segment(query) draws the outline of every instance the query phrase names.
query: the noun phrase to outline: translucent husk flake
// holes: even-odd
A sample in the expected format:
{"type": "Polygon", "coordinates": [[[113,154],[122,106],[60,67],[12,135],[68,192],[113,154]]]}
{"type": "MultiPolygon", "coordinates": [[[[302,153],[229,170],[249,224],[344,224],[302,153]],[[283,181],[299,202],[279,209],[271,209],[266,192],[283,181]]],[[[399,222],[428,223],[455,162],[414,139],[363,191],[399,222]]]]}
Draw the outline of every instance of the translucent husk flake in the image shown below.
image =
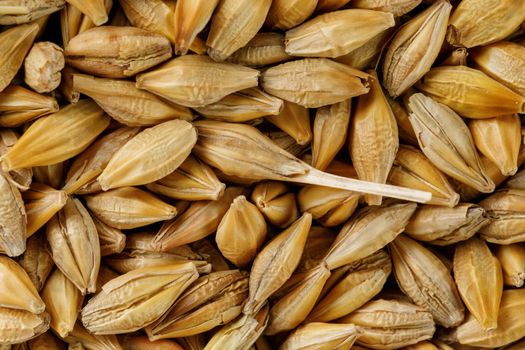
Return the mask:
{"type": "Polygon", "coordinates": [[[109,125],[109,119],[95,103],[89,100],[83,100],[63,108],[58,112],[48,116],[40,118],[29,127],[10,150],[2,158],[4,168],[10,170],[36,166],[41,166],[59,163],[80,153],[109,125]],[[54,137],[49,137],[51,132],[54,137]]]}

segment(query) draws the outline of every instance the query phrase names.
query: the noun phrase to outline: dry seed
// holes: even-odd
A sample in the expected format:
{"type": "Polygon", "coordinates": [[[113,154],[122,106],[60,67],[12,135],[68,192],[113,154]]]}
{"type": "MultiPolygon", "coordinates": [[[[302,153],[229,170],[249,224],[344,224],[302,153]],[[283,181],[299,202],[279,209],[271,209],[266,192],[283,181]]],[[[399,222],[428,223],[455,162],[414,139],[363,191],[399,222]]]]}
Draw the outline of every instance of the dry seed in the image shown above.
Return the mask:
{"type": "Polygon", "coordinates": [[[176,208],[164,202],[152,194],[143,190],[133,187],[124,187],[85,197],[87,205],[92,213],[103,222],[112,227],[120,229],[130,229],[148,225],[157,222],[171,219],[176,216],[177,212],[176,208]]]}
{"type": "Polygon", "coordinates": [[[51,318],[50,328],[54,331],[62,338],[67,337],[73,329],[82,305],[84,298],[76,286],[57,268],[49,277],[41,293],[42,298],[46,305],[46,311],[50,314],[51,318]]]}
{"type": "Polygon", "coordinates": [[[25,210],[27,218],[27,229],[26,234],[28,237],[37,232],[37,230],[44,226],[66,203],[67,199],[67,192],[56,190],[46,185],[34,182],[31,185],[30,189],[22,193],[22,197],[25,203],[25,210]]]}
{"type": "Polygon", "coordinates": [[[257,70],[229,63],[217,63],[207,56],[187,55],[173,59],[156,69],[139,75],[136,79],[136,87],[146,90],[177,104],[189,107],[201,107],[218,101],[228,95],[237,91],[257,86],[259,74],[257,70]]]}
{"type": "Polygon", "coordinates": [[[417,85],[418,89],[442,103],[448,106],[461,115],[469,118],[478,119],[488,118],[525,112],[525,97],[521,96],[484,73],[478,70],[464,66],[443,66],[431,69],[417,85]]]}
{"type": "Polygon", "coordinates": [[[444,0],[439,0],[423,12],[406,23],[401,27],[392,40],[385,54],[383,65],[384,84],[389,93],[393,97],[397,97],[403,93],[414,84],[429,71],[438,54],[443,42],[445,38],[449,16],[452,7],[448,1],[444,0]]]}
{"type": "Polygon", "coordinates": [[[304,321],[310,312],[314,307],[320,295],[325,283],[330,276],[330,271],[326,264],[321,264],[308,271],[304,272],[302,278],[297,282],[298,286],[292,289],[285,295],[274,302],[270,310],[270,320],[264,334],[273,335],[285,331],[291,330],[295,328],[304,321]]]}
{"type": "MultiPolygon", "coordinates": [[[[287,31],[285,38],[286,52],[292,56],[313,57],[329,57],[333,58],[345,55],[365,44],[366,42],[382,32],[395,25],[394,17],[391,13],[376,11],[357,9],[349,9],[322,14],[294,28],[287,31]],[[351,36],[345,35],[351,31],[351,36]]],[[[305,3],[298,7],[302,10],[305,8],[305,3]]]]}
{"type": "Polygon", "coordinates": [[[0,307],[0,337],[5,344],[15,344],[22,343],[35,337],[45,332],[49,329],[50,318],[49,314],[45,313],[36,314],[23,310],[0,307]]]}
{"type": "MultiPolygon", "coordinates": [[[[17,188],[21,191],[27,191],[31,185],[33,176],[33,172],[32,168],[23,168],[9,171],[9,175],[12,181],[17,188]]],[[[0,157],[7,153],[10,149],[17,141],[19,137],[17,133],[11,129],[0,129],[0,157]]]]}
{"type": "Polygon", "coordinates": [[[461,2],[454,11],[450,19],[450,24],[447,35],[448,42],[456,46],[463,46],[469,48],[476,46],[485,45],[498,41],[512,34],[525,19],[525,3],[518,0],[489,1],[467,0],[461,2]]]}
{"type": "Polygon", "coordinates": [[[71,39],[65,49],[66,62],[71,66],[87,73],[109,78],[123,78],[132,76],[167,60],[171,57],[171,47],[168,39],[158,34],[134,27],[125,27],[103,26],[93,28],[78,35],[71,39]]]}
{"type": "Polygon", "coordinates": [[[202,31],[212,16],[214,10],[219,2],[218,0],[180,0],[182,1],[177,1],[174,15],[175,29],[175,54],[180,55],[185,55],[198,33],[202,31]]]}
{"type": "Polygon", "coordinates": [[[100,264],[100,248],[97,231],[91,216],[78,199],[70,198],[62,209],[50,220],[46,226],[46,236],[50,247],[51,255],[56,265],[73,284],[80,290],[83,295],[95,292],[97,276],[100,264]]]}
{"type": "Polygon", "coordinates": [[[65,0],[71,4],[78,9],[83,13],[90,18],[95,25],[99,26],[103,24],[108,21],[108,16],[107,11],[105,7],[104,0],[65,0]]]}
{"type": "Polygon", "coordinates": [[[415,8],[423,1],[421,0],[354,0],[351,4],[352,7],[374,10],[379,11],[391,12],[396,17],[402,16],[413,10],[415,8]]]}
{"type": "Polygon", "coordinates": [[[393,299],[391,300],[380,299],[371,301],[349,315],[339,320],[338,322],[354,324],[362,334],[357,338],[357,343],[366,347],[377,349],[395,349],[417,343],[424,340],[432,338],[435,330],[435,325],[431,314],[425,309],[406,301],[393,299]]]}
{"type": "Polygon", "coordinates": [[[474,49],[471,56],[477,67],[485,73],[521,95],[525,95],[525,76],[522,71],[521,67],[525,64],[525,47],[515,43],[507,41],[503,41],[474,49]]]}
{"type": "Polygon", "coordinates": [[[2,309],[6,308],[16,310],[22,310],[37,315],[43,313],[46,306],[37,291],[31,280],[23,268],[13,260],[5,256],[0,256],[0,275],[1,279],[0,290],[0,306],[2,309]]]}
{"type": "Polygon", "coordinates": [[[165,221],[156,235],[153,243],[157,251],[168,251],[172,248],[197,241],[206,237],[216,231],[222,218],[235,198],[245,192],[245,188],[235,187],[228,187],[218,199],[213,201],[200,201],[192,202],[189,208],[180,216],[173,220],[165,221]]]}
{"type": "MultiPolygon", "coordinates": [[[[385,96],[395,116],[398,127],[398,132],[400,140],[410,145],[414,146],[418,146],[417,137],[411,124],[409,118],[409,112],[406,105],[403,105],[399,100],[394,100],[388,96],[385,96]]],[[[403,101],[407,101],[404,98],[403,101]]]]}
{"type": "Polygon", "coordinates": [[[316,10],[320,12],[327,12],[336,10],[346,5],[350,0],[318,0],[316,10]]]}
{"type": "Polygon", "coordinates": [[[272,0],[225,0],[220,2],[211,21],[210,30],[206,43],[208,47],[208,55],[217,61],[222,61],[231,56],[234,52],[243,47],[253,38],[262,26],[272,3],[272,0]]]}
{"type": "Polygon", "coordinates": [[[460,199],[458,193],[456,193],[443,173],[439,170],[427,159],[423,153],[413,147],[400,145],[396,157],[388,178],[388,183],[398,186],[407,187],[427,191],[432,193],[432,199],[427,204],[452,207],[456,205],[460,199]]]}
{"type": "Polygon", "coordinates": [[[389,256],[382,250],[370,256],[352,263],[349,270],[340,281],[337,282],[317,304],[308,317],[306,322],[329,322],[345,316],[356,310],[367,302],[380,292],[388,277],[391,271],[391,264],[389,256]]]}
{"type": "Polygon", "coordinates": [[[248,292],[248,277],[246,273],[235,270],[216,272],[198,279],[190,286],[165,315],[156,322],[146,329],[149,339],[154,340],[168,338],[189,336],[205,332],[217,326],[226,324],[234,319],[240,314],[248,292]]]}
{"type": "Polygon", "coordinates": [[[126,244],[126,236],[121,231],[106,224],[95,217],[93,217],[93,221],[97,230],[98,234],[100,247],[101,251],[101,256],[105,256],[113,254],[121,253],[124,248],[126,244]]]}
{"type": "Polygon", "coordinates": [[[27,53],[30,49],[35,39],[40,28],[37,23],[31,23],[29,24],[19,25],[6,30],[0,33],[0,50],[3,54],[0,60],[0,92],[2,92],[11,82],[22,65],[25,57],[27,53]]]}
{"type": "Polygon", "coordinates": [[[251,88],[236,92],[227,96],[216,102],[205,106],[194,108],[199,114],[211,119],[233,122],[244,122],[254,120],[261,117],[271,115],[279,115],[283,109],[283,100],[270,95],[257,88],[251,88]]]}
{"type": "Polygon", "coordinates": [[[0,235],[0,250],[9,256],[18,256],[24,252],[26,247],[27,225],[27,215],[24,206],[24,202],[18,189],[10,178],[10,175],[0,171],[0,222],[1,226],[0,235]]]}
{"type": "Polygon", "coordinates": [[[194,123],[198,130],[199,135],[198,142],[192,151],[202,160],[229,175],[256,180],[269,179],[319,185],[372,194],[389,196],[402,199],[425,202],[431,199],[430,193],[387,185],[361,181],[329,174],[318,170],[301,161],[275,144],[257,129],[245,124],[229,123],[214,121],[199,121],[194,123]]]}
{"type": "Polygon", "coordinates": [[[469,54],[466,48],[461,48],[461,47],[453,50],[447,58],[443,61],[441,63],[442,66],[455,66],[459,65],[466,66],[467,64],[467,57],[469,54]]]}
{"type": "Polygon", "coordinates": [[[182,119],[190,122],[194,117],[188,108],[164,101],[155,95],[143,90],[138,90],[133,82],[114,79],[110,79],[98,78],[81,74],[73,74],[73,89],[92,98],[101,108],[113,118],[123,124],[130,126],[151,126],[165,122],[174,119],[182,119]]]}
{"type": "Polygon", "coordinates": [[[48,332],[42,334],[37,337],[30,340],[27,343],[29,347],[29,350],[65,350],[65,344],[55,336],[54,336],[52,332],[48,331],[48,332]]]}
{"type": "Polygon", "coordinates": [[[361,210],[343,226],[336,239],[326,256],[325,261],[331,270],[356,261],[366,257],[384,247],[396,238],[404,229],[417,207],[414,203],[390,203],[380,207],[373,206],[365,208],[361,210]]]}
{"type": "Polygon", "coordinates": [[[353,347],[354,342],[360,337],[362,333],[359,328],[352,324],[340,324],[320,323],[315,322],[308,323],[298,328],[286,338],[285,342],[278,348],[281,350],[348,350],[353,347]]]}
{"type": "Polygon", "coordinates": [[[36,288],[39,292],[43,288],[46,281],[54,266],[54,263],[51,256],[48,251],[46,245],[45,237],[42,233],[33,236],[27,239],[27,245],[24,254],[20,256],[18,262],[26,272],[36,288]]]}
{"type": "Polygon", "coordinates": [[[399,286],[404,293],[409,296],[414,303],[428,310],[432,315],[438,324],[448,327],[456,326],[462,322],[464,317],[464,308],[459,296],[456,286],[447,268],[432,252],[413,240],[401,234],[390,246],[390,251],[393,262],[395,276],[399,286]]]}
{"type": "Polygon", "coordinates": [[[94,334],[117,334],[131,332],[147,326],[155,321],[165,313],[173,303],[191,283],[197,279],[198,273],[192,262],[178,265],[168,265],[156,267],[148,267],[135,270],[111,280],[102,287],[102,291],[92,298],[82,310],[81,319],[87,330],[94,334]]]}
{"type": "Polygon", "coordinates": [[[123,350],[186,350],[183,348],[176,342],[172,340],[159,340],[153,342],[149,340],[147,336],[136,333],[130,334],[118,337],[123,345],[123,350]]]}
{"type": "Polygon", "coordinates": [[[48,116],[40,118],[29,127],[15,144],[2,159],[4,165],[8,170],[56,164],[72,157],[83,151],[109,124],[110,120],[94,102],[87,100],[82,100],[75,104],[69,105],[58,112],[48,116]],[[52,133],[53,137],[48,136],[52,133]]]}
{"type": "Polygon", "coordinates": [[[0,25],[11,25],[27,23],[48,15],[59,10],[64,6],[65,2],[64,0],[41,0],[37,1],[17,0],[4,0],[0,6],[0,25]]]}
{"type": "Polygon", "coordinates": [[[502,268],[496,257],[493,256],[489,248],[485,242],[479,238],[473,237],[466,241],[459,243],[456,247],[454,258],[454,278],[460,294],[465,304],[471,313],[478,321],[482,328],[490,330],[497,327],[498,314],[503,286],[503,279],[502,268]]]}
{"type": "Polygon", "coordinates": [[[100,138],[91,145],[83,152],[77,156],[69,168],[62,191],[63,190],[70,194],[81,191],[85,188],[96,181],[96,179],[103,171],[115,153],[125,144],[141,130],[138,128],[132,128],[122,127],[100,138]]]}
{"type": "MultiPolygon", "coordinates": [[[[359,179],[377,183],[386,183],[391,168],[397,153],[399,145],[399,140],[396,120],[390,107],[384,95],[375,71],[370,74],[373,78],[370,83],[370,93],[358,97],[357,106],[351,122],[351,127],[349,135],[349,150],[353,165],[358,175],[359,179]]],[[[365,195],[366,202],[370,205],[381,205],[382,198],[378,196],[365,195]]]]}
{"type": "Polygon", "coordinates": [[[347,138],[347,133],[349,126],[351,110],[351,100],[349,100],[317,109],[313,126],[312,155],[312,166],[320,170],[324,171],[332,161],[343,146],[347,138]]]}
{"type": "Polygon", "coordinates": [[[17,85],[10,85],[1,92],[0,93],[0,125],[3,127],[17,127],[27,122],[48,114],[56,112],[60,109],[55,98],[39,94],[17,85]]]}
{"type": "Polygon", "coordinates": [[[283,62],[291,59],[292,57],[285,52],[284,35],[272,32],[260,32],[253,37],[246,45],[238,50],[230,56],[227,60],[229,62],[249,66],[263,66],[283,62]]]}
{"type": "Polygon", "coordinates": [[[519,288],[523,286],[525,279],[525,247],[518,243],[505,245],[498,245],[495,254],[501,265],[503,274],[503,281],[506,286],[511,286],[519,288]]]}
{"type": "Polygon", "coordinates": [[[146,187],[151,191],[176,199],[196,201],[201,200],[217,200],[224,193],[225,185],[217,179],[217,177],[211,168],[190,154],[184,161],[174,172],[153,183],[146,184],[146,187]]]}
{"type": "Polygon", "coordinates": [[[235,198],[227,211],[222,218],[217,229],[215,240],[222,255],[237,266],[243,267],[249,264],[255,257],[266,239],[267,226],[263,216],[255,205],[247,201],[246,197],[242,195],[235,198]]]}
{"type": "Polygon", "coordinates": [[[196,242],[192,243],[192,247],[197,253],[202,255],[212,266],[212,270],[213,272],[229,270],[230,268],[229,264],[216,247],[212,245],[209,240],[204,239],[196,242]]]}
{"type": "Polygon", "coordinates": [[[423,152],[438,169],[457,180],[485,193],[492,192],[495,186],[493,182],[485,173],[474,145],[470,132],[461,117],[448,107],[420,93],[411,96],[409,100],[409,106],[412,111],[409,118],[418,138],[418,142],[423,152]]]}
{"type": "Polygon", "coordinates": [[[279,114],[274,116],[267,116],[265,119],[279,128],[294,138],[299,145],[305,145],[311,142],[312,135],[309,112],[308,109],[296,104],[289,102],[284,102],[283,107],[279,114]]]}
{"type": "Polygon", "coordinates": [[[101,187],[105,191],[116,187],[135,186],[142,185],[156,181],[173,172],[189,155],[197,140],[196,129],[188,122],[176,119],[146,129],[135,136],[114,153],[109,162],[97,179],[101,187]]]}
{"type": "Polygon", "coordinates": [[[281,64],[270,68],[263,72],[261,86],[269,93],[285,100],[296,103],[308,108],[315,108],[340,102],[355,96],[366,94],[369,90],[368,85],[369,75],[348,66],[323,58],[307,58],[281,64]]]}
{"type": "Polygon", "coordinates": [[[281,182],[271,181],[267,181],[256,185],[251,194],[251,199],[269,222],[274,225],[280,228],[284,228],[288,226],[299,217],[299,211],[297,206],[295,193],[289,192],[287,185],[281,182]]]}
{"type": "Polygon", "coordinates": [[[334,58],[335,61],[360,70],[368,69],[375,66],[380,56],[380,54],[384,46],[391,37],[396,27],[392,27],[378,34],[356,49],[347,54],[334,58]]]}
{"type": "Polygon", "coordinates": [[[303,22],[310,17],[316,8],[317,0],[291,0],[293,1],[285,0],[273,0],[270,9],[266,18],[265,25],[266,26],[273,30],[286,30],[295,27],[303,22]]]}
{"type": "Polygon", "coordinates": [[[525,190],[513,189],[503,189],[494,193],[479,203],[487,211],[487,215],[491,220],[489,224],[481,228],[480,232],[483,238],[489,242],[500,244],[508,244],[525,241],[525,230],[523,226],[525,223],[525,208],[523,207],[525,196],[525,190]]]}
{"type": "Polygon", "coordinates": [[[405,233],[417,240],[437,245],[450,245],[470,238],[490,222],[484,209],[477,205],[465,203],[461,203],[452,208],[448,208],[440,206],[430,206],[424,205],[419,207],[411,218],[405,229],[405,233]]]}
{"type": "Polygon", "coordinates": [[[24,81],[34,90],[41,93],[51,92],[59,86],[61,79],[60,71],[64,68],[65,62],[62,48],[55,44],[50,42],[37,42],[31,49],[25,59],[24,64],[24,81]]]}
{"type": "Polygon", "coordinates": [[[508,116],[502,116],[495,118],[472,120],[468,124],[475,144],[482,154],[484,155],[497,165],[503,175],[510,176],[516,173],[518,166],[518,156],[522,142],[521,131],[521,123],[518,115],[512,115],[508,116]]]}
{"type": "Polygon", "coordinates": [[[255,316],[245,315],[241,315],[235,320],[221,328],[208,342],[203,350],[239,349],[237,350],[249,349],[261,335],[265,328],[268,322],[268,305],[265,305],[255,316]]]}
{"type": "Polygon", "coordinates": [[[285,230],[270,241],[257,256],[254,261],[250,272],[249,293],[249,297],[243,311],[246,314],[253,314],[259,311],[268,298],[286,282],[298,265],[306,242],[307,236],[311,226],[312,217],[309,213],[305,213],[302,217],[297,220],[285,230]]]}
{"type": "Polygon", "coordinates": [[[463,324],[453,331],[453,337],[457,339],[461,344],[491,348],[507,345],[525,336],[525,324],[521,316],[525,310],[525,289],[516,289],[514,290],[507,290],[503,292],[497,323],[498,327],[491,330],[485,330],[473,316],[469,316],[463,324]]]}
{"type": "Polygon", "coordinates": [[[299,192],[297,196],[297,200],[299,204],[301,212],[308,212],[312,214],[313,218],[323,225],[328,227],[337,226],[346,222],[355,211],[359,203],[361,196],[359,193],[320,186],[306,185],[299,192]]]}
{"type": "Polygon", "coordinates": [[[78,320],[73,330],[73,331],[63,340],[71,345],[73,344],[80,343],[88,350],[123,350],[117,339],[118,338],[114,335],[103,336],[99,335],[94,335],[87,331],[80,323],[78,320]]]}

